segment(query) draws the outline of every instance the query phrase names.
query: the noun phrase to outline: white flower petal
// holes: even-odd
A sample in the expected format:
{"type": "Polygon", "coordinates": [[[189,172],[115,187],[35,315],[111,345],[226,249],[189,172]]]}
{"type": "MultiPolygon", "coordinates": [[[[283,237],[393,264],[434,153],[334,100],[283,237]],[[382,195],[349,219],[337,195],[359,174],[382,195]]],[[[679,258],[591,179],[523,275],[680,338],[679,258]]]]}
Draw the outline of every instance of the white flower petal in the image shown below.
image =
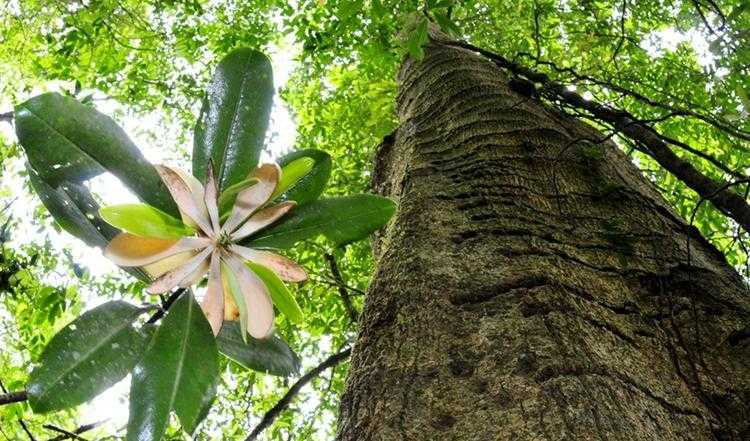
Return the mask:
{"type": "Polygon", "coordinates": [[[300,282],[307,279],[307,275],[304,269],[298,264],[292,260],[283,256],[268,251],[258,250],[234,244],[229,246],[229,251],[236,254],[242,258],[264,266],[275,272],[280,279],[290,282],[300,282]]]}
{"type": "Polygon", "coordinates": [[[280,178],[281,171],[278,165],[274,164],[264,164],[256,169],[250,177],[254,177],[259,180],[256,184],[238,193],[231,214],[222,227],[222,232],[231,233],[236,229],[255,211],[268,202],[280,178]]]}
{"type": "Polygon", "coordinates": [[[261,210],[253,215],[238,229],[231,235],[231,240],[235,242],[239,241],[264,228],[272,224],[291,210],[297,203],[293,201],[287,201],[261,210]]]}
{"type": "Polygon", "coordinates": [[[217,199],[218,201],[218,188],[213,170],[213,166],[209,161],[204,196],[204,202],[213,231],[217,234],[220,230],[220,220],[217,199]]]}
{"type": "Polygon", "coordinates": [[[161,166],[157,165],[156,168],[162,180],[170,192],[177,205],[180,210],[184,214],[209,236],[213,235],[204,201],[204,191],[201,184],[190,175],[167,166],[161,166]]]}
{"type": "Polygon", "coordinates": [[[203,311],[212,329],[214,335],[218,335],[223,323],[224,315],[224,294],[220,271],[220,257],[218,252],[214,252],[211,256],[206,295],[201,305],[203,311]]]}
{"type": "Polygon", "coordinates": [[[177,286],[193,274],[199,269],[201,265],[208,257],[215,248],[212,246],[208,246],[198,254],[184,264],[177,268],[164,274],[146,288],[146,291],[152,294],[162,293],[168,291],[177,286]]]}
{"type": "Polygon", "coordinates": [[[120,266],[128,267],[149,265],[177,254],[209,246],[211,242],[208,238],[196,237],[185,237],[175,240],[169,240],[136,236],[129,233],[120,233],[111,240],[104,251],[104,256],[120,266]]]}
{"type": "Polygon", "coordinates": [[[252,337],[260,339],[268,337],[272,333],[274,316],[273,305],[266,287],[264,283],[253,273],[247,267],[240,259],[233,255],[226,255],[222,258],[234,274],[239,284],[245,304],[247,308],[247,322],[245,328],[252,337]]]}

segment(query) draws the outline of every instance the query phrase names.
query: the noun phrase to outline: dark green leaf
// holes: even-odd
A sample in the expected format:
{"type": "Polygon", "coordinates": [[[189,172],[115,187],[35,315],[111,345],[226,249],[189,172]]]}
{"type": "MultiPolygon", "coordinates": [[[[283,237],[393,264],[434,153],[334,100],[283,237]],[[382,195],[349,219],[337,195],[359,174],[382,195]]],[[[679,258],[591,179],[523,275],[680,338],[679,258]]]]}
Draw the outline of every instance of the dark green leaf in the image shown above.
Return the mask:
{"type": "Polygon", "coordinates": [[[61,227],[90,246],[103,248],[119,231],[100,219],[98,212],[99,207],[85,186],[64,181],[56,188],[51,187],[38,174],[35,170],[27,166],[30,182],[44,205],[61,227]]]}
{"type": "Polygon", "coordinates": [[[192,433],[205,415],[204,411],[214,398],[218,379],[218,366],[216,342],[206,319],[189,290],[173,304],[153,338],[142,360],[133,372],[130,396],[130,412],[127,437],[128,441],[155,441],[161,439],[167,427],[170,411],[174,410],[186,431],[192,433]]]}
{"type": "Polygon", "coordinates": [[[27,387],[30,405],[35,412],[44,412],[67,408],[86,402],[122,379],[136,364],[142,353],[147,338],[132,327],[132,323],[141,314],[142,309],[122,301],[111,301],[88,311],[65,327],[53,337],[45,349],[39,361],[39,365],[32,371],[27,387]]]}
{"type": "Polygon", "coordinates": [[[300,158],[310,158],[315,161],[311,170],[280,196],[279,200],[292,200],[297,202],[298,206],[304,205],[317,199],[323,192],[330,176],[332,166],[330,154],[322,151],[313,149],[307,149],[290,153],[279,160],[279,164],[283,167],[300,158]]]}
{"type": "Polygon", "coordinates": [[[247,336],[248,342],[244,342],[241,333],[239,323],[235,321],[225,321],[217,338],[217,343],[222,354],[246,368],[279,376],[289,376],[297,373],[299,369],[299,360],[297,356],[282,339],[275,336],[260,340],[247,336]]]}
{"type": "Polygon", "coordinates": [[[269,248],[284,249],[289,248],[299,241],[310,239],[322,234],[338,246],[362,239],[387,223],[395,211],[395,203],[389,199],[374,195],[362,194],[352,196],[317,200],[306,205],[296,208],[278,224],[268,229],[262,231],[247,242],[248,246],[259,248],[269,248]]]}
{"type": "Polygon", "coordinates": [[[213,160],[220,191],[246,178],[249,172],[257,166],[267,129],[274,90],[271,63],[263,53],[247,48],[240,48],[229,53],[218,65],[208,90],[207,100],[200,118],[195,128],[195,140],[193,154],[193,174],[201,181],[205,180],[207,163],[213,160]]]}
{"type": "Polygon", "coordinates": [[[48,185],[55,188],[64,182],[80,183],[107,171],[111,172],[142,200],[172,215],[179,214],[176,206],[153,166],[147,161],[121,128],[109,117],[68,97],[55,93],[45,93],[20,104],[15,111],[16,132],[20,143],[24,148],[31,165],[48,185]]]}

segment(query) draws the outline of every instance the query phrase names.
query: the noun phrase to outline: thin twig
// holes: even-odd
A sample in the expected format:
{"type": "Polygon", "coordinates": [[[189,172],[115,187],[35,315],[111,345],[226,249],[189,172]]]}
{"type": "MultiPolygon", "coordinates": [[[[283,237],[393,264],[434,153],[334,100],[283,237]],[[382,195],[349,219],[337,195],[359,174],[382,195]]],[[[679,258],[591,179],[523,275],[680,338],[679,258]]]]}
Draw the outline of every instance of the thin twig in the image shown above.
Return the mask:
{"type": "Polygon", "coordinates": [[[14,113],[11,111],[12,112],[1,113],[0,116],[0,121],[5,121],[10,123],[13,121],[14,117],[14,113]]]}
{"type": "Polygon", "coordinates": [[[69,439],[87,440],[84,438],[79,436],[79,435],[94,429],[100,426],[105,423],[109,419],[106,419],[89,424],[85,424],[80,426],[71,432],[52,425],[45,425],[42,427],[55,431],[59,432],[62,434],[48,440],[49,441],[61,441],[69,439]]]}
{"type": "Polygon", "coordinates": [[[31,441],[36,441],[36,440],[32,433],[31,433],[23,419],[19,418],[18,421],[25,432],[31,441]]]}
{"type": "Polygon", "coordinates": [[[329,265],[332,274],[338,288],[339,294],[341,295],[345,308],[346,309],[350,319],[353,323],[357,323],[359,315],[352,303],[351,298],[339,269],[338,265],[333,255],[329,253],[325,253],[325,257],[329,265]]]}
{"type": "Polygon", "coordinates": [[[171,293],[169,297],[164,301],[160,309],[156,312],[147,320],[146,324],[153,324],[164,316],[173,303],[188,289],[185,288],[181,288],[171,293]]]}
{"type": "Polygon", "coordinates": [[[57,437],[53,439],[75,439],[81,441],[88,441],[87,439],[80,436],[76,433],[72,432],[66,430],[50,424],[44,424],[42,427],[46,429],[51,430],[62,434],[57,437]]]}
{"type": "Polygon", "coordinates": [[[347,348],[329,357],[316,367],[309,371],[296,382],[291,387],[287,392],[263,417],[260,422],[252,431],[244,441],[255,441],[259,435],[274,422],[277,417],[289,406],[294,398],[306,384],[329,368],[337,365],[350,356],[351,348],[347,348]]]}

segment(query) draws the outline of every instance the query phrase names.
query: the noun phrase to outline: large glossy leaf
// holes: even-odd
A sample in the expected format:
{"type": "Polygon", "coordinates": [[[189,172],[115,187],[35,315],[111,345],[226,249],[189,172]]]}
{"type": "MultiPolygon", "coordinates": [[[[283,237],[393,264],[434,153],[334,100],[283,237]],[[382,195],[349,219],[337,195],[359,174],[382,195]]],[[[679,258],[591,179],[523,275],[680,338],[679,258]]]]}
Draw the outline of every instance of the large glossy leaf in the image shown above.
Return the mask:
{"type": "Polygon", "coordinates": [[[100,208],[99,213],[102,219],[111,225],[138,236],[166,239],[175,239],[193,234],[196,232],[180,220],[169,215],[160,210],[146,204],[122,204],[100,208]]]}
{"type": "MultiPolygon", "coordinates": [[[[283,192],[279,199],[282,200],[293,200],[297,202],[298,206],[304,205],[317,199],[323,192],[330,176],[332,166],[330,155],[323,151],[312,149],[307,149],[290,153],[279,160],[279,164],[284,168],[296,161],[302,158],[308,158],[313,159],[314,163],[310,171],[283,192]]],[[[283,178],[287,172],[285,170],[281,177],[283,178]]]]}
{"type": "Polygon", "coordinates": [[[99,206],[93,198],[86,187],[82,185],[63,181],[58,187],[54,188],[44,181],[34,169],[27,166],[30,182],[33,188],[39,196],[43,204],[61,227],[90,246],[104,248],[110,239],[118,234],[118,230],[101,220],[98,213],[99,206]]]}
{"type": "Polygon", "coordinates": [[[45,93],[20,104],[15,110],[15,120],[17,136],[26,153],[31,165],[50,186],[55,188],[64,182],[80,183],[107,171],[111,172],[123,182],[130,190],[147,203],[173,215],[178,215],[177,208],[154,168],[142,155],[136,146],[112,119],[90,107],[84,105],[72,98],[55,93],[45,93]]]}
{"type": "Polygon", "coordinates": [[[245,179],[250,171],[257,166],[267,129],[274,91],[271,64],[267,57],[258,51],[246,48],[240,48],[229,53],[218,65],[208,89],[208,95],[200,118],[195,128],[193,156],[193,173],[200,181],[204,182],[208,163],[213,160],[220,192],[245,179]]]}
{"type": "Polygon", "coordinates": [[[300,241],[323,235],[337,245],[341,245],[365,238],[371,233],[386,224],[395,212],[395,204],[392,200],[375,195],[363,194],[352,196],[317,200],[301,207],[297,207],[278,224],[259,233],[246,242],[246,245],[255,248],[269,248],[284,249],[289,248],[300,241]]]}
{"type": "Polygon", "coordinates": [[[273,302],[280,312],[284,314],[292,323],[299,323],[303,320],[303,315],[301,310],[295,299],[289,291],[283,281],[271,270],[262,265],[249,261],[245,264],[261,279],[266,286],[273,302]]]}
{"type": "Polygon", "coordinates": [[[215,396],[218,374],[218,360],[216,343],[209,324],[189,290],[174,303],[156,332],[142,360],[133,371],[130,396],[130,414],[128,424],[127,439],[131,441],[155,441],[161,439],[167,427],[170,411],[174,410],[186,431],[192,433],[205,415],[205,411],[215,396]]]}
{"type": "Polygon", "coordinates": [[[272,336],[265,339],[257,339],[247,336],[247,344],[243,340],[239,324],[235,321],[225,321],[219,334],[216,339],[220,352],[237,363],[246,368],[278,376],[287,376],[295,374],[299,371],[299,359],[296,355],[283,340],[276,336],[272,336]]]}
{"type": "Polygon", "coordinates": [[[135,366],[143,351],[148,337],[133,328],[133,322],[144,310],[122,301],[111,301],[88,311],[65,327],[53,337],[41,355],[38,366],[32,371],[27,388],[30,405],[35,412],[44,412],[71,407],[88,401],[123,378],[135,366]]]}

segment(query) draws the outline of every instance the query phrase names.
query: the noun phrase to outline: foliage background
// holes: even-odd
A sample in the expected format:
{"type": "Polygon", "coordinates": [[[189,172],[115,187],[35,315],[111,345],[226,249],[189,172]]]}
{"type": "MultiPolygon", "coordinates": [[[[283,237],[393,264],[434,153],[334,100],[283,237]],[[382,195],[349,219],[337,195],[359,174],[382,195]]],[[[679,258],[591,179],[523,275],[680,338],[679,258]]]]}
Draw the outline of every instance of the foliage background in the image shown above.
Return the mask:
{"type": "MultiPolygon", "coordinates": [[[[419,23],[426,15],[469,42],[549,73],[589,97],[621,107],[644,119],[658,119],[669,112],[614,90],[613,84],[632,90],[661,103],[686,108],[715,118],[739,130],[750,131],[750,5],[742,0],[647,0],[535,0],[501,1],[301,0],[293,2],[269,0],[2,0],[0,10],[0,113],[44,90],[66,91],[81,98],[91,94],[94,105],[113,113],[156,159],[174,163],[185,162],[193,145],[190,134],[198,113],[201,96],[216,61],[235,47],[248,46],[293,58],[293,72],[278,94],[295,118],[295,147],[326,149],[334,157],[334,170],[327,194],[334,195],[367,191],[373,153],[380,140],[394,129],[395,74],[401,59],[409,52],[416,53],[425,37],[419,23]],[[579,75],[588,75],[609,84],[599,85],[579,75]]],[[[9,122],[0,122],[0,176],[2,261],[0,269],[0,379],[7,390],[22,389],[33,362],[54,332],[82,311],[113,297],[142,301],[141,286],[119,271],[85,267],[83,254],[91,253],[57,230],[24,177],[22,155],[9,122]]],[[[367,242],[334,251],[322,243],[293,251],[314,277],[295,292],[307,317],[301,327],[278,321],[280,330],[303,359],[303,371],[354,340],[357,325],[349,319],[322,254],[333,251],[359,310],[373,265],[367,242]]],[[[242,439],[294,381],[265,376],[225,364],[218,400],[197,439],[242,439]]],[[[313,382],[264,435],[268,439],[331,439],[335,429],[336,406],[348,368],[344,363],[313,382]]],[[[676,115],[655,124],[664,134],[697,146],[740,177],[748,174],[748,141],[727,136],[707,123],[676,115]]],[[[71,429],[108,413],[85,407],[66,413],[33,415],[25,404],[0,407],[0,437],[11,440],[27,437],[17,419],[21,418],[39,439],[53,436],[41,426],[47,422],[71,429]]],[[[694,223],[746,277],[748,272],[747,234],[708,204],[701,205],[694,223]]],[[[695,194],[649,159],[618,138],[620,144],[681,215],[690,218],[698,200],[695,194]]],[[[676,150],[710,176],[730,181],[733,176],[691,153],[676,150]]],[[[125,434],[116,414],[95,433],[102,439],[117,439],[125,434]]],[[[94,191],[105,195],[115,183],[104,180],[89,183],[94,191]]],[[[171,429],[171,439],[181,439],[177,425],[171,429]]],[[[271,131],[291,129],[277,124],[271,131]]],[[[106,403],[117,404],[116,393],[106,403]]]]}

